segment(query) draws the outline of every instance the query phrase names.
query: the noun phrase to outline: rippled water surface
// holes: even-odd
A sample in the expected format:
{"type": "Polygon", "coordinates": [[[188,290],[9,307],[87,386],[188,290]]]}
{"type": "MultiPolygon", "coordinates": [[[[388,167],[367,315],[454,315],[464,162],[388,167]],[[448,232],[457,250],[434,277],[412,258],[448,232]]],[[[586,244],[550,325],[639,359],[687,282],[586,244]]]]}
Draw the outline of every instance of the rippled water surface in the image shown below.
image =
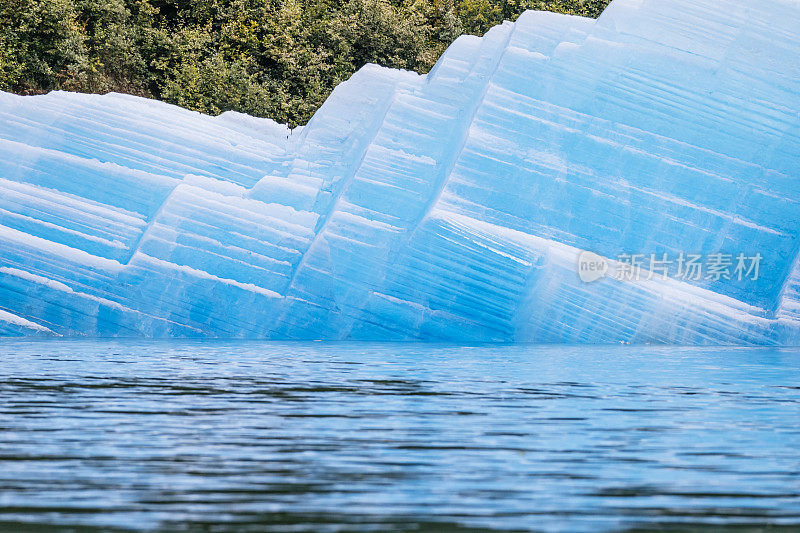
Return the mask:
{"type": "Polygon", "coordinates": [[[645,530],[704,531],[800,531],[800,350],[621,347],[567,347],[149,341],[62,341],[0,340],[0,529],[5,531],[94,530],[303,531],[482,531],[486,530],[593,531],[645,530]]]}

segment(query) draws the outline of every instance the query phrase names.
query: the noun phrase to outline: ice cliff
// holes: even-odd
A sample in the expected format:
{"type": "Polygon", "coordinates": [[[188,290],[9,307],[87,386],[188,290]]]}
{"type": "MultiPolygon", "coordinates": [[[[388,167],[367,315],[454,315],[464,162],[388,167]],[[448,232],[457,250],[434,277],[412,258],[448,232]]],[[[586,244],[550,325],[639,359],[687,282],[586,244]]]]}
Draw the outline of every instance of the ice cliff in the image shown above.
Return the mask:
{"type": "Polygon", "coordinates": [[[426,77],[369,65],[338,87],[307,126],[291,131],[268,120],[228,113],[215,118],[132,96],[57,93],[27,98],[0,92],[0,335],[183,336],[307,339],[794,344],[800,342],[800,59],[800,2],[788,0],[615,0],[598,21],[534,11],[478,37],[459,37],[426,77]],[[597,276],[583,277],[586,257],[603,267],[597,276]],[[691,256],[706,270],[687,273],[691,256]]]}

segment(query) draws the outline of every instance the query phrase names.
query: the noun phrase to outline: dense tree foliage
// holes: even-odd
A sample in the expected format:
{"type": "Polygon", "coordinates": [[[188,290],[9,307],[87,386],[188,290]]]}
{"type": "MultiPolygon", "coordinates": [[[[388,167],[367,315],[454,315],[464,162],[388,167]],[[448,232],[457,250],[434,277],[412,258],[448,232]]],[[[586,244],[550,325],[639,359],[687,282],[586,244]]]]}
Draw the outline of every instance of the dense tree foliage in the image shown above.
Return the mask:
{"type": "Polygon", "coordinates": [[[305,123],[334,87],[367,62],[426,73],[449,43],[462,33],[481,34],[504,19],[513,20],[526,9],[540,9],[597,17],[610,0],[0,0],[0,89],[28,95],[58,89],[87,92],[116,91],[157,98],[206,113],[236,110],[293,124],[305,123]]]}

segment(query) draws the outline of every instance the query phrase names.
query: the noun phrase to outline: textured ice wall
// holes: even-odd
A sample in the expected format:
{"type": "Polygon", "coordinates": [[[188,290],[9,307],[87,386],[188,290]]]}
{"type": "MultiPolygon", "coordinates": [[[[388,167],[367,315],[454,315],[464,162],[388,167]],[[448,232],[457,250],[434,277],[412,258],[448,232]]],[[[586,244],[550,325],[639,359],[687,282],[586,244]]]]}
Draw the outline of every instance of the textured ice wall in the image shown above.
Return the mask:
{"type": "Polygon", "coordinates": [[[800,4],[794,0],[615,0],[598,21],[534,11],[478,37],[459,37],[427,77],[368,65],[336,90],[307,126],[293,131],[269,121],[232,113],[212,118],[153,101],[115,94],[103,96],[61,93],[26,98],[0,92],[0,334],[120,335],[403,340],[719,343],[796,343],[800,341],[800,181],[800,4]],[[607,276],[589,284],[578,276],[578,256],[584,250],[595,252],[621,273],[626,256],[679,258],[682,254],[761,256],[758,279],[703,275],[688,279],[674,262],[663,275],[607,276]]]}

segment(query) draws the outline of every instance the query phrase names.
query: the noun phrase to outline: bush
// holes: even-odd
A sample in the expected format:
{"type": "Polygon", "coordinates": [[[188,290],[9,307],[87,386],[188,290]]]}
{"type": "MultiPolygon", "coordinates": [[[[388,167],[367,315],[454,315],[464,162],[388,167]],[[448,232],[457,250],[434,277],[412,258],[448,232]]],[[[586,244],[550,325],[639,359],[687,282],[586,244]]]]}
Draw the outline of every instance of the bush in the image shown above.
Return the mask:
{"type": "Polygon", "coordinates": [[[594,17],[599,15],[610,0],[2,0],[0,7],[0,89],[30,95],[57,89],[98,93],[114,91],[156,98],[209,114],[234,110],[295,125],[305,123],[322,103],[334,87],[368,62],[427,73],[449,43],[462,33],[481,34],[505,19],[513,20],[526,9],[542,9],[594,17]]]}

